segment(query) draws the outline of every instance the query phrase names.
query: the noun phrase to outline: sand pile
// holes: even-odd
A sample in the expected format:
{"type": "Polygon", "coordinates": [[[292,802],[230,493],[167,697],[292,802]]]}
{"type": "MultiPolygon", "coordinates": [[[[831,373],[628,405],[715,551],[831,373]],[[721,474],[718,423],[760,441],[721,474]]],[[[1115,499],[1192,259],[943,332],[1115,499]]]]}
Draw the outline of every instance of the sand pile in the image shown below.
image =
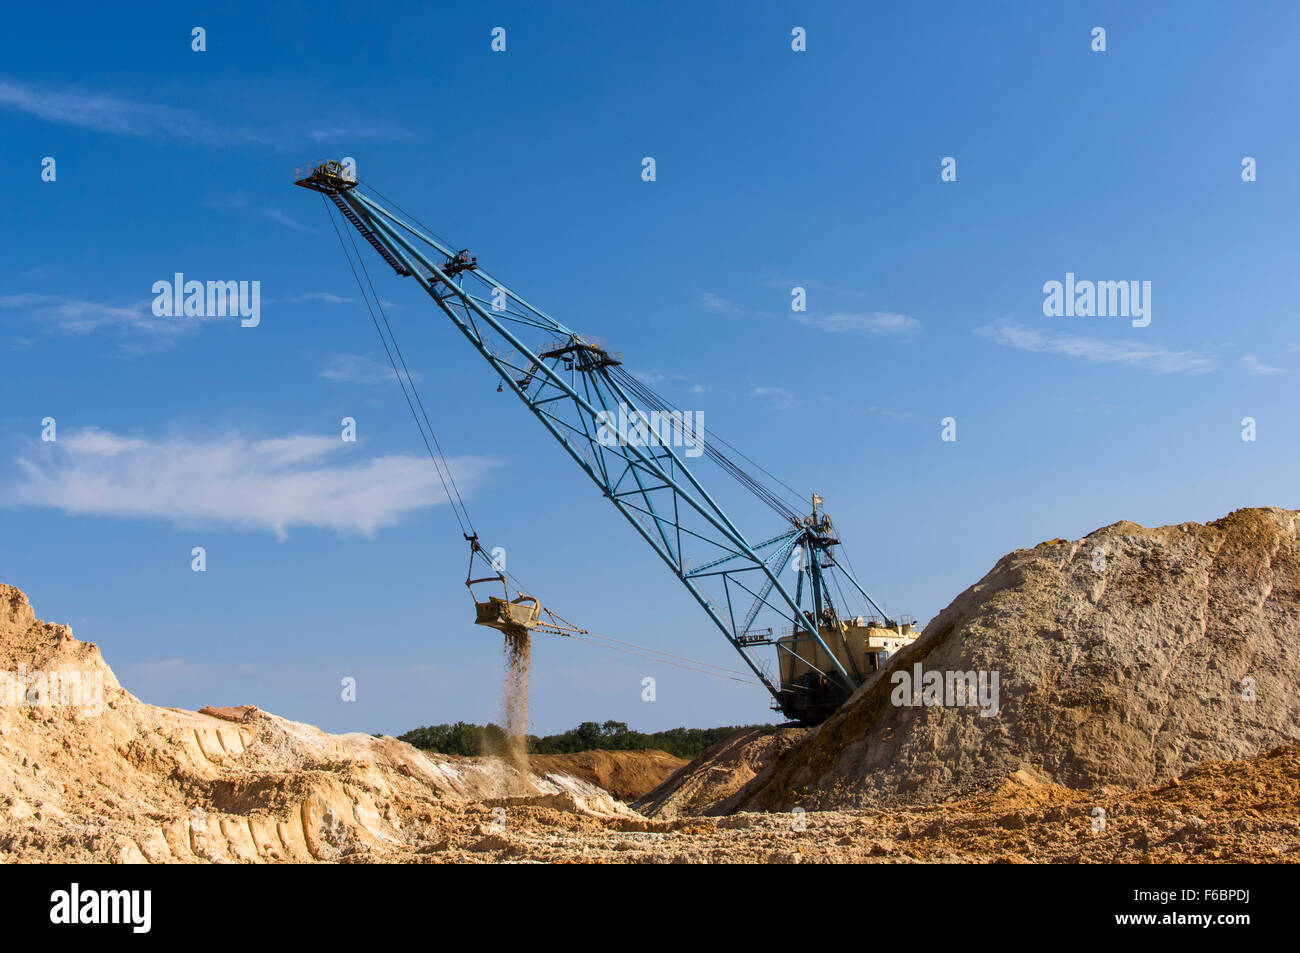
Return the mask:
{"type": "Polygon", "coordinates": [[[743,732],[713,744],[692,761],[678,770],[632,806],[648,817],[669,818],[726,813],[733,805],[736,797],[759,773],[773,764],[807,734],[808,729],[795,727],[769,732],[754,730],[743,732]]]}
{"type": "Polygon", "coordinates": [[[1130,522],[1115,523],[1075,542],[1055,540],[1009,554],[930,623],[916,644],[898,655],[843,708],[757,775],[727,807],[750,810],[934,803],[994,788],[1018,772],[1071,788],[1144,787],[1212,760],[1247,758],[1300,737],[1300,514],[1287,509],[1243,509],[1208,525],[1192,523],[1149,529],[1130,522]],[[958,691],[932,707],[921,688],[929,672],[998,674],[996,714],[977,704],[961,705],[958,691]],[[900,672],[912,677],[922,672],[911,705],[900,705],[900,672]]]}
{"type": "Polygon", "coordinates": [[[0,860],[223,861],[300,861],[417,855],[444,841],[447,826],[479,814],[486,830],[509,823],[516,804],[604,819],[636,816],[596,786],[558,771],[542,779],[490,760],[430,757],[397,740],[357,734],[336,736],[246,706],[186,711],[149,706],[122,688],[93,643],[78,642],[68,627],[39,622],[22,591],[0,584],[0,860]],[[500,802],[503,775],[522,798],[500,802]]]}

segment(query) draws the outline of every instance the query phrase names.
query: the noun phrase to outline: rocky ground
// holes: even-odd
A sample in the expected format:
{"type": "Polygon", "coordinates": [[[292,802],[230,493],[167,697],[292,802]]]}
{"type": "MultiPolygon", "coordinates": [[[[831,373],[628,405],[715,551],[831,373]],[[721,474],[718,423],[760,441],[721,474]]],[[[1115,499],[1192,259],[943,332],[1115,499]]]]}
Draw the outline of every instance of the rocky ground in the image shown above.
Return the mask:
{"type": "Polygon", "coordinates": [[[1160,786],[1133,792],[1115,789],[1093,793],[1071,790],[1023,776],[1008,778],[997,792],[944,805],[909,809],[749,813],[668,820],[576,818],[548,810],[507,807],[502,828],[493,834],[490,819],[478,808],[457,816],[442,849],[428,859],[447,862],[752,863],[1027,863],[1300,863],[1300,747],[1288,746],[1249,760],[1206,764],[1160,786]]]}

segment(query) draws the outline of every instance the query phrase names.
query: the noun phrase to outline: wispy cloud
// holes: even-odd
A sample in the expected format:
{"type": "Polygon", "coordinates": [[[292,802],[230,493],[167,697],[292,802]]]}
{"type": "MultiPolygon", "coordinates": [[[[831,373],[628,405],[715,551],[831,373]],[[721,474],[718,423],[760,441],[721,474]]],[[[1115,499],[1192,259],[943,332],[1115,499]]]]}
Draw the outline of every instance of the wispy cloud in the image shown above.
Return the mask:
{"type": "Polygon", "coordinates": [[[1252,374],[1259,376],[1273,376],[1289,373],[1286,369],[1263,364],[1255,355],[1243,355],[1241,361],[1242,365],[1252,374]]]}
{"type": "Polygon", "coordinates": [[[329,142],[349,142],[363,140],[409,140],[413,138],[412,134],[407,130],[395,125],[372,123],[358,123],[333,127],[319,127],[305,132],[306,138],[317,144],[329,142]]]}
{"type": "Polygon", "coordinates": [[[198,317],[157,317],[152,312],[152,298],[133,304],[123,304],[93,301],[74,297],[33,293],[12,294],[0,297],[0,310],[10,309],[25,314],[41,331],[73,335],[83,335],[104,331],[128,334],[135,333],[148,336],[154,344],[167,344],[195,331],[208,320],[223,320],[198,317]]]}
{"type": "Polygon", "coordinates": [[[914,337],[921,331],[921,321],[906,315],[887,312],[857,313],[838,312],[827,315],[816,315],[808,313],[794,313],[797,321],[830,333],[849,333],[875,336],[914,337]]]}
{"type": "Polygon", "coordinates": [[[254,144],[288,149],[294,145],[336,143],[345,147],[348,142],[410,140],[413,135],[399,124],[367,120],[327,127],[319,125],[320,116],[310,117],[292,113],[287,122],[278,117],[274,127],[268,122],[236,125],[224,117],[219,120],[188,109],[140,100],[110,92],[67,86],[55,87],[0,77],[0,110],[24,113],[49,122],[117,136],[207,145],[254,144]]]}
{"type": "Polygon", "coordinates": [[[1113,342],[1066,333],[1053,333],[1004,322],[978,328],[976,333],[1002,345],[1029,352],[1067,355],[1095,363],[1110,363],[1127,365],[1160,373],[1205,372],[1215,369],[1216,364],[1213,359],[1194,351],[1173,351],[1154,345],[1127,341],[1113,342]]]}
{"type": "Polygon", "coordinates": [[[785,410],[795,406],[798,402],[794,394],[785,388],[770,386],[763,386],[751,389],[749,396],[769,399],[771,408],[777,410],[785,410]]]}
{"type": "Polygon", "coordinates": [[[315,230],[291,216],[279,207],[264,205],[240,191],[232,191],[207,201],[208,206],[222,211],[234,210],[244,214],[254,215],[304,233],[313,233],[315,230]]]}
{"type": "Polygon", "coordinates": [[[317,301],[332,304],[341,304],[354,303],[356,299],[323,292],[314,292],[301,295],[288,299],[292,302],[317,301]]]}
{"type": "Polygon", "coordinates": [[[704,309],[716,313],[739,313],[739,310],[734,303],[712,292],[706,291],[699,296],[699,303],[704,309]]]}
{"type": "Polygon", "coordinates": [[[647,386],[662,385],[668,385],[670,391],[688,390],[693,394],[698,395],[707,392],[707,386],[692,381],[685,375],[675,372],[666,372],[657,370],[631,372],[632,376],[647,386]]]}
{"type": "Polygon", "coordinates": [[[260,207],[256,211],[261,216],[298,231],[309,232],[313,231],[312,229],[289,216],[280,209],[267,207],[260,207]]]}
{"type": "Polygon", "coordinates": [[[113,135],[151,139],[169,139],[197,143],[225,143],[233,140],[260,141],[258,137],[226,127],[210,124],[191,111],[163,105],[138,101],[106,93],[67,88],[57,89],[9,80],[0,80],[0,108],[29,114],[48,122],[78,127],[113,135]]]}
{"type": "MultiPolygon", "coordinates": [[[[312,527],[368,536],[397,523],[410,512],[447,501],[431,461],[421,457],[398,455],[361,458],[356,444],[343,442],[338,436],[298,435],[254,441],[235,434],[213,438],[149,440],[91,428],[60,435],[55,443],[34,442],[16,461],[22,480],[4,490],[5,504],[50,507],[69,514],[163,519],[182,526],[207,526],[270,531],[283,539],[291,528],[312,527]]],[[[449,461],[462,492],[471,492],[493,462],[483,457],[461,457],[449,461]]]]}
{"type": "MultiPolygon", "coordinates": [[[[351,354],[339,354],[332,357],[325,368],[320,373],[320,377],[334,383],[349,383],[372,384],[383,382],[395,382],[397,378],[391,365],[387,365],[363,356],[351,354]]],[[[410,371],[410,378],[418,384],[423,378],[417,371],[410,371]]]]}
{"type": "MultiPolygon", "coordinates": [[[[316,302],[333,305],[340,305],[357,304],[360,299],[342,296],[333,293],[321,292],[313,292],[299,295],[286,299],[290,303],[297,303],[316,302]]],[[[390,312],[400,309],[400,305],[387,299],[379,299],[379,303],[385,310],[390,312]]],[[[265,303],[271,303],[271,299],[263,299],[265,303]]]]}

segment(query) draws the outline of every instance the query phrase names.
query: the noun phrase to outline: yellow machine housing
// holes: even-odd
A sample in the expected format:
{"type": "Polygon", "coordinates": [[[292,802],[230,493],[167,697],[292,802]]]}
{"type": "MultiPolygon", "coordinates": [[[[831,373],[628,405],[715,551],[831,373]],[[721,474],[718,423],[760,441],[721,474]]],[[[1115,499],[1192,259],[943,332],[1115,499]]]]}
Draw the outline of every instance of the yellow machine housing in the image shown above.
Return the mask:
{"type": "MultiPolygon", "coordinates": [[[[877,619],[868,620],[860,616],[832,626],[819,626],[820,637],[847,671],[859,673],[864,678],[883,667],[886,659],[902,648],[914,642],[919,635],[913,623],[909,621],[890,626],[877,619]]],[[[776,640],[782,692],[795,694],[813,692],[836,667],[810,630],[794,630],[776,640]]]]}

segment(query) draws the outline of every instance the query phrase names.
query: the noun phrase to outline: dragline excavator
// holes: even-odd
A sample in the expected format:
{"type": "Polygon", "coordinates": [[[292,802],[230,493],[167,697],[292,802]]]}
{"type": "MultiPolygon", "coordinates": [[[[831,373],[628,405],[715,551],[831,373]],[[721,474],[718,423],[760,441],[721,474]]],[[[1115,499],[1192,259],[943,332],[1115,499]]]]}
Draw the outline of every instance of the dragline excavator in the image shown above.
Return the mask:
{"type": "MultiPolygon", "coordinates": [[[[398,276],[412,277],[499,376],[498,390],[512,391],[672,571],[774,699],[773,709],[804,724],[823,721],[894,653],[918,637],[911,617],[890,618],[861,586],[841,556],[843,547],[820,497],[798,495],[658,394],[623,366],[621,356],[599,340],[569,329],[488,273],[470,253],[446,243],[339,162],[327,160],[297,179],[296,185],[321,193],[332,218],[335,209],[398,276]],[[702,476],[718,469],[778,515],[782,529],[753,543],[718,504],[702,476]],[[752,652],[774,645],[779,668],[775,678],[769,674],[769,659],[757,660],[752,652]]],[[[465,532],[471,548],[470,589],[486,581],[501,582],[505,594],[477,601],[477,623],[506,632],[578,632],[524,593],[511,601],[504,573],[473,579],[474,557],[488,561],[475,533],[465,532]]],[[[371,281],[353,235],[357,264],[371,281]]]]}

